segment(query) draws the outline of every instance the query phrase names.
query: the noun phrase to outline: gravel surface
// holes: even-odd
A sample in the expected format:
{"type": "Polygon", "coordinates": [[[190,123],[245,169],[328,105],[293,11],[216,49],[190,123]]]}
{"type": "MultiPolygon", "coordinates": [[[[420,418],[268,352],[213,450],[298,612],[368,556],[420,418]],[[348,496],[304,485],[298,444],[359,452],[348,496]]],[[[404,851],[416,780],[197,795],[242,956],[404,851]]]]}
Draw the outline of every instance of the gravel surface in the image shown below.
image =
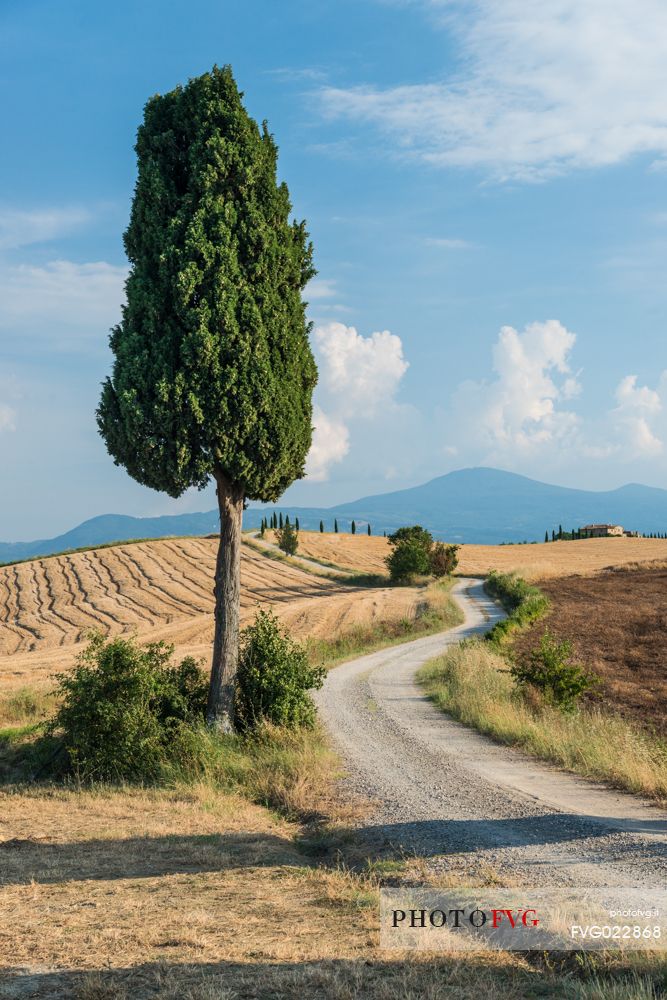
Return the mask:
{"type": "Polygon", "coordinates": [[[466,616],[463,626],[353,660],[331,671],[317,698],[320,713],[347,766],[347,783],[350,791],[375,803],[361,834],[374,850],[392,849],[424,858],[431,873],[460,872],[472,876],[494,873],[506,884],[667,887],[667,813],[640,799],[565,773],[494,742],[444,715],[431,704],[413,679],[419,667],[458,640],[486,631],[502,614],[477,580],[460,580],[453,591],[466,616]]]}

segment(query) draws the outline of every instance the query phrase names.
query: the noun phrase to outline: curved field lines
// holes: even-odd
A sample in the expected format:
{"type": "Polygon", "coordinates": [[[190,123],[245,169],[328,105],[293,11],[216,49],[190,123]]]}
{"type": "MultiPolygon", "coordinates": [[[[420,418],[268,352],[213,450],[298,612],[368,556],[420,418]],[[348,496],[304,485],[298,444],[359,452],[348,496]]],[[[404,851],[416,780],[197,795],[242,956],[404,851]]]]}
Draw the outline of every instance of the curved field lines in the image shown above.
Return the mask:
{"type": "MultiPolygon", "coordinates": [[[[15,686],[47,682],[52,674],[70,666],[90,631],[96,629],[108,635],[134,633],[143,641],[167,641],[174,644],[181,655],[209,656],[213,632],[213,590],[217,540],[205,538],[176,538],[143,543],[127,544],[0,567],[0,684],[15,686]]],[[[416,594],[411,588],[356,589],[307,572],[298,567],[267,558],[244,545],[242,557],[242,620],[251,619],[257,606],[271,606],[298,636],[331,636],[356,624],[415,616],[416,594]]]]}

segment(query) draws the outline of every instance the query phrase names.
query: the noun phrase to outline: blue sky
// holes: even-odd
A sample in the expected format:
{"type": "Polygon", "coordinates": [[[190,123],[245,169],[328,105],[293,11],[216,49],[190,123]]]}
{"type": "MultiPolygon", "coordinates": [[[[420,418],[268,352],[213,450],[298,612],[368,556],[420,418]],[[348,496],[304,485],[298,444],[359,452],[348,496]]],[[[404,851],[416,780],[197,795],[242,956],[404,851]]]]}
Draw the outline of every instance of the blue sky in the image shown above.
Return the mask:
{"type": "Polygon", "coordinates": [[[319,273],[308,293],[320,374],[309,476],[288,491],[294,503],[331,503],[403,487],[467,465],[490,464],[565,485],[606,489],[632,480],[667,487],[667,281],[667,12],[661,0],[544,0],[539,6],[526,0],[252,1],[245,5],[197,0],[186,6],[147,0],[119,0],[111,5],[4,0],[0,8],[0,72],[4,96],[0,205],[0,539],[47,537],[100,512],[155,514],[213,507],[213,494],[191,492],[176,502],[139,486],[109,460],[94,424],[99,384],[110,368],[107,330],[118,319],[126,264],[122,244],[135,175],[133,140],[146,99],[218,64],[231,63],[251,114],[267,119],[280,147],[280,174],[289,183],[296,215],[309,221],[319,273]]]}

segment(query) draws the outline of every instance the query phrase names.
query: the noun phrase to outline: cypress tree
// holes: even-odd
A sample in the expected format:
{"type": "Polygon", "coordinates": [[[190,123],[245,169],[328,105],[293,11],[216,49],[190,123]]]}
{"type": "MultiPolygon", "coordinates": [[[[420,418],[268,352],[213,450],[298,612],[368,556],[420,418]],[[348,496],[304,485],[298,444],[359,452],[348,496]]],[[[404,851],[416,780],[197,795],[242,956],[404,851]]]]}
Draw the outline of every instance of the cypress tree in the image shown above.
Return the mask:
{"type": "Polygon", "coordinates": [[[552,528],[552,541],[555,541],[556,539],[555,529],[554,531],[552,528]]]}
{"type": "Polygon", "coordinates": [[[295,522],[295,529],[298,533],[300,529],[299,521],[298,517],[296,517],[295,522]]]}
{"type": "Polygon", "coordinates": [[[337,533],[338,533],[338,524],[337,519],[335,519],[334,524],[334,532],[337,533]]]}
{"type": "Polygon", "coordinates": [[[312,437],[312,392],[318,376],[309,343],[303,289],[313,275],[312,248],[303,222],[290,221],[291,205],[287,186],[277,181],[277,147],[265,124],[260,128],[245,110],[230,67],[215,69],[147,102],[137,139],[138,174],[129,224],[124,240],[130,267],[121,321],[112,331],[113,372],[103,385],[97,416],[99,430],[113,459],[140,483],[178,498],[192,485],[202,490],[212,478],[216,484],[220,518],[220,540],[215,579],[215,628],[207,719],[227,732],[233,727],[239,631],[241,526],[244,500],[275,501],[294,480],[302,477],[312,437]]]}
{"type": "Polygon", "coordinates": [[[372,532],[371,531],[371,527],[370,522],[367,527],[367,532],[368,536],[371,536],[372,532]]]}
{"type": "Polygon", "coordinates": [[[547,543],[549,542],[548,529],[546,532],[545,530],[545,535],[544,542],[547,543]]]}
{"type": "Polygon", "coordinates": [[[284,525],[282,512],[280,512],[279,516],[278,525],[281,531],[284,525]]]}
{"type": "Polygon", "coordinates": [[[289,515],[286,515],[285,520],[285,525],[289,525],[290,523],[289,515]]]}
{"type": "Polygon", "coordinates": [[[322,519],[320,522],[320,526],[319,527],[320,533],[324,533],[324,527],[322,519]]]}
{"type": "Polygon", "coordinates": [[[351,532],[353,535],[356,534],[356,524],[354,520],[352,520],[351,525],[351,532]]]}

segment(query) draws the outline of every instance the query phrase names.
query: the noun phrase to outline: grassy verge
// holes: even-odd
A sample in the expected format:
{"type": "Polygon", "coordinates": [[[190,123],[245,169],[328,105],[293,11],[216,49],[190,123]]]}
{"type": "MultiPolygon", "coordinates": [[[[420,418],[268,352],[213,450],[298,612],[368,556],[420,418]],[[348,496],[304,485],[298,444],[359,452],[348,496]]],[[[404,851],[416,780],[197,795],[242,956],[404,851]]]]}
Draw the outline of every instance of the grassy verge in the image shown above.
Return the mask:
{"type": "Polygon", "coordinates": [[[309,639],[306,643],[310,661],[322,664],[329,668],[354,657],[402,643],[454,627],[463,621],[462,612],[451,596],[452,579],[428,585],[424,590],[424,598],[414,618],[405,618],[358,626],[330,639],[309,639]]]}
{"type": "Polygon", "coordinates": [[[587,708],[568,715],[536,700],[528,701],[518,692],[509,672],[507,660],[484,641],[473,641],[460,644],[424,666],[418,675],[429,695],[440,708],[460,721],[502,741],[589,778],[600,779],[625,790],[643,794],[663,803],[667,800],[667,744],[652,737],[618,716],[587,708]]]}
{"type": "Polygon", "coordinates": [[[549,610],[549,602],[546,596],[535,586],[513,573],[499,573],[493,570],[486,579],[485,588],[490,595],[498,600],[508,614],[507,618],[497,623],[486,637],[500,646],[513,631],[526,627],[543,616],[549,610]]]}

